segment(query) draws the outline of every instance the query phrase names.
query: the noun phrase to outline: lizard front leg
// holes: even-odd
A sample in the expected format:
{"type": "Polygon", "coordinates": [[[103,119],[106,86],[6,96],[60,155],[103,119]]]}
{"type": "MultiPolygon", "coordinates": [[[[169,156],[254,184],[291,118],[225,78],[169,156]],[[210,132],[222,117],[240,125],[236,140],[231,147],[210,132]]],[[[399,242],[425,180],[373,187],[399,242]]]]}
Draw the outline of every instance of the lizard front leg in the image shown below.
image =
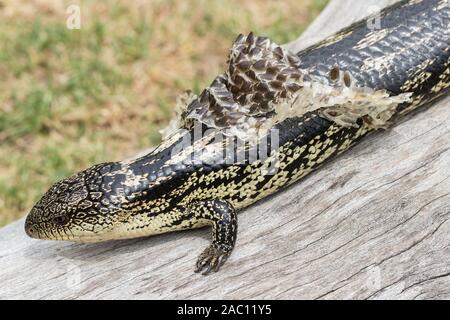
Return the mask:
{"type": "Polygon", "coordinates": [[[212,226],[212,244],[204,250],[197,260],[195,272],[200,272],[204,275],[208,274],[211,270],[217,272],[227,259],[233,250],[236,239],[237,229],[237,216],[236,211],[232,205],[227,201],[220,199],[212,199],[193,203],[188,209],[188,213],[194,220],[206,222],[212,226]]]}

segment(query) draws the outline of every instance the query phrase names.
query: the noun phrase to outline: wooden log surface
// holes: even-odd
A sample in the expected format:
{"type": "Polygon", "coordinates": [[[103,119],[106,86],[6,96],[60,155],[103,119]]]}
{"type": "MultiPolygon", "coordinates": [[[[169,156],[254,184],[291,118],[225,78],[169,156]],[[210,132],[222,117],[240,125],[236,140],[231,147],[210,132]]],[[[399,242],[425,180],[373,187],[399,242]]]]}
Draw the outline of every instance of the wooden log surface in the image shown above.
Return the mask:
{"type": "MultiPolygon", "coordinates": [[[[450,298],[450,99],[445,99],[429,108],[409,117],[391,129],[374,133],[357,146],[290,188],[239,213],[239,231],[236,249],[221,271],[206,277],[193,273],[193,267],[198,255],[210,241],[210,230],[204,229],[167,234],[145,238],[85,245],[66,242],[54,242],[29,239],[23,232],[23,219],[0,229],[0,299],[22,298],[37,299],[76,298],[194,298],[198,299],[265,298],[280,299],[306,298],[403,299],[450,298]]],[[[302,37],[287,46],[297,50],[367,14],[370,4],[385,5],[394,1],[379,1],[333,0],[302,37]]]]}

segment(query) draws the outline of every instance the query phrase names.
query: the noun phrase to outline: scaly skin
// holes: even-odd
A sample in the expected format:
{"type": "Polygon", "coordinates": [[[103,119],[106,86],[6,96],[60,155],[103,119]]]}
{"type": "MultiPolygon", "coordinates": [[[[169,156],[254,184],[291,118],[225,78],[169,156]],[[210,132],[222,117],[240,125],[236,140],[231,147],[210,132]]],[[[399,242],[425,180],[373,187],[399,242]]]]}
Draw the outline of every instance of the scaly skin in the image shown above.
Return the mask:
{"type": "Polygon", "coordinates": [[[236,211],[245,207],[293,183],[349,148],[374,129],[367,117],[363,116],[352,126],[343,126],[323,116],[320,109],[278,122],[256,144],[249,142],[237,144],[234,136],[227,134],[221,128],[237,128],[244,116],[246,125],[256,118],[256,126],[266,123],[273,113],[272,105],[302,90],[302,76],[310,77],[332,86],[336,70],[346,70],[355,86],[386,90],[393,95],[412,93],[412,98],[396,107],[393,119],[447,94],[450,87],[450,9],[447,1],[437,0],[419,1],[403,1],[381,12],[381,29],[371,30],[366,21],[360,21],[297,55],[300,59],[253,35],[239,38],[230,56],[230,68],[186,108],[180,122],[184,130],[179,130],[149,154],[135,160],[100,164],[85,170],[55,184],[34,207],[26,219],[25,230],[32,238],[89,242],[138,237],[211,225],[213,230],[213,243],[201,255],[196,266],[196,271],[205,273],[217,271],[232,251],[236,240],[237,224],[236,211]],[[267,144],[270,155],[264,158],[238,157],[245,150],[251,153],[263,144],[267,144]],[[256,66],[256,55],[249,51],[260,43],[267,54],[256,66]],[[237,79],[247,71],[244,81],[237,79]]]}

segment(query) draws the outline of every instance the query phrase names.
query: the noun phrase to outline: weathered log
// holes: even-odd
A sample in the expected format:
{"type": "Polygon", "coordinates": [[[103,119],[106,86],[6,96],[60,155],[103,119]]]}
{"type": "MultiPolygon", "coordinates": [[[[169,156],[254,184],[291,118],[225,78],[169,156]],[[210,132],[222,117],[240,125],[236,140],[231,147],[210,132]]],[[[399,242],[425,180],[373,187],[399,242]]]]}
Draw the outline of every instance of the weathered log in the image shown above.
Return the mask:
{"type": "MultiPolygon", "coordinates": [[[[209,243],[210,231],[205,229],[167,234],[146,238],[86,245],[70,243],[30,240],[23,231],[23,219],[0,230],[0,299],[20,298],[43,299],[68,298],[270,298],[373,298],[450,298],[450,131],[450,99],[446,99],[410,117],[391,129],[370,135],[360,144],[290,188],[242,212],[239,216],[240,224],[236,249],[221,271],[206,277],[192,272],[198,254],[209,243]]],[[[385,5],[395,1],[367,1],[333,0],[302,37],[286,46],[297,50],[369,13],[367,9],[372,4],[385,5]]]]}

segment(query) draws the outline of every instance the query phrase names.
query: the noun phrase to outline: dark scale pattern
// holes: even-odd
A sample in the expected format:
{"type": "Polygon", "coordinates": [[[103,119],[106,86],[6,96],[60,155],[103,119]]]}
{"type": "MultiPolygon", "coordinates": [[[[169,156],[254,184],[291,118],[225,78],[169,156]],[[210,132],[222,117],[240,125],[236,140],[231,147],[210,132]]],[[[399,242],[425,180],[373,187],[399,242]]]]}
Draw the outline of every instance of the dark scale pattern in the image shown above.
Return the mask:
{"type": "Polygon", "coordinates": [[[196,271],[217,271],[234,248],[237,230],[236,211],[277,191],[298,180],[349,148],[374,129],[365,117],[358,118],[354,126],[341,126],[336,122],[324,118],[319,110],[285,118],[278,123],[256,144],[242,141],[222,130],[261,124],[275,114],[274,103],[308,88],[302,86],[304,77],[316,78],[327,84],[332,84],[343,73],[345,86],[351,90],[353,85],[385,90],[395,94],[407,92],[413,93],[412,100],[399,106],[395,113],[396,117],[423,105],[448,93],[450,86],[450,9],[447,1],[439,0],[401,1],[381,12],[381,29],[369,30],[367,21],[359,22],[316,45],[295,55],[285,51],[267,39],[251,35],[238,37],[230,53],[228,70],[186,108],[182,121],[186,130],[180,130],[169,137],[151,153],[135,160],[99,164],[55,184],[32,209],[26,220],[26,232],[34,238],[68,240],[87,242],[146,236],[165,232],[211,226],[213,233],[213,243],[199,256],[196,271]],[[265,158],[250,158],[265,142],[271,154],[265,158]],[[271,132],[279,132],[278,141],[272,140],[271,132]]]}
{"type": "Polygon", "coordinates": [[[199,97],[190,103],[182,115],[187,129],[192,125],[194,119],[211,127],[225,129],[237,128],[244,130],[251,126],[258,126],[273,109],[273,104],[290,96],[302,88],[301,81],[304,75],[300,70],[300,59],[294,54],[286,51],[265,37],[256,37],[251,33],[247,36],[239,35],[235,41],[230,52],[228,62],[228,70],[213,81],[211,85],[202,92],[199,97]]]}
{"type": "MultiPolygon", "coordinates": [[[[415,71],[420,73],[430,72],[433,77],[438,77],[447,68],[446,64],[450,56],[450,40],[448,27],[450,23],[450,8],[448,4],[438,11],[434,10],[442,0],[428,0],[405,6],[405,0],[381,12],[380,30],[368,28],[373,25],[364,20],[356,23],[343,30],[343,33],[349,33],[349,35],[341,40],[327,45],[328,39],[297,54],[302,62],[302,67],[314,66],[312,73],[322,77],[323,81],[327,81],[330,67],[336,64],[342,69],[350,71],[358,86],[364,86],[376,89],[386,89],[390,92],[397,94],[411,91],[405,85],[411,78],[411,73],[415,71]],[[380,39],[369,45],[361,47],[360,43],[365,40],[370,33],[380,33],[380,39]],[[390,59],[371,66],[369,62],[378,59],[382,60],[390,56],[390,59]],[[421,67],[425,61],[436,60],[425,67],[421,67]]],[[[431,78],[413,91],[415,95],[428,94],[436,79],[431,78]]]]}

